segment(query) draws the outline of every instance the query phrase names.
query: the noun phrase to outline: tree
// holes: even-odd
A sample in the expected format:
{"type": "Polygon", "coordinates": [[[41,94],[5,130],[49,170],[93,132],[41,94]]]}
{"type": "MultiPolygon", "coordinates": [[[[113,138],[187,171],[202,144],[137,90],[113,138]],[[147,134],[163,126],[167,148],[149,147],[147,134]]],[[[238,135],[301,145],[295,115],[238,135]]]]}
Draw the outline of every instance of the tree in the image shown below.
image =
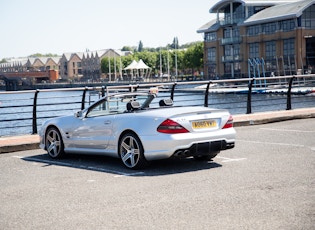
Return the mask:
{"type": "Polygon", "coordinates": [[[36,54],[29,55],[28,57],[36,57],[34,58],[39,57],[58,57],[58,55],[56,54],[47,53],[49,54],[34,53],[36,54]]]}
{"type": "Polygon", "coordinates": [[[4,57],[0,62],[1,63],[7,63],[7,61],[4,57]]]}
{"type": "Polygon", "coordinates": [[[101,69],[102,73],[114,73],[114,58],[112,58],[104,57],[103,59],[102,57],[101,64],[101,69]],[[110,65],[110,69],[109,67],[110,65]]]}
{"type": "Polygon", "coordinates": [[[121,50],[124,51],[134,51],[135,49],[135,48],[128,46],[123,46],[121,50]]]}
{"type": "Polygon", "coordinates": [[[140,41],[138,46],[138,50],[136,51],[141,52],[143,51],[143,44],[141,40],[140,41]]]}
{"type": "Polygon", "coordinates": [[[157,56],[155,52],[144,51],[144,52],[135,53],[134,58],[135,56],[135,59],[139,61],[140,59],[144,60],[142,61],[151,68],[155,69],[156,62],[157,58],[157,56]]]}
{"type": "Polygon", "coordinates": [[[173,42],[170,46],[170,48],[174,49],[178,49],[179,48],[178,39],[177,37],[174,37],[173,42]]]}
{"type": "Polygon", "coordinates": [[[203,42],[199,42],[197,43],[196,43],[192,46],[189,47],[185,53],[184,58],[184,63],[185,67],[190,68],[193,75],[195,69],[201,70],[200,69],[202,68],[203,64],[203,42]]]}

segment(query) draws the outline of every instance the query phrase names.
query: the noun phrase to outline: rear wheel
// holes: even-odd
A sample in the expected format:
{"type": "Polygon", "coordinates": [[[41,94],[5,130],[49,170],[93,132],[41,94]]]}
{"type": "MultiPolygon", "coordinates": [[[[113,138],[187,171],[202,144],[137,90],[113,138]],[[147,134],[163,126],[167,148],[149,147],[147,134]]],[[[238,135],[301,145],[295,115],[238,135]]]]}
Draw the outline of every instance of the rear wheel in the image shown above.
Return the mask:
{"type": "Polygon", "coordinates": [[[209,161],[213,159],[215,157],[216,157],[219,152],[214,152],[212,153],[211,153],[207,155],[194,156],[194,159],[200,161],[209,161]]]}
{"type": "Polygon", "coordinates": [[[53,158],[62,158],[64,155],[64,146],[61,135],[58,129],[54,127],[50,127],[52,128],[49,128],[45,136],[45,146],[49,156],[53,158]]]}
{"type": "Polygon", "coordinates": [[[144,167],[148,164],[144,156],[144,150],[141,142],[139,138],[133,133],[128,133],[124,135],[123,135],[119,143],[119,154],[122,161],[125,166],[131,169],[139,169],[144,167]]]}

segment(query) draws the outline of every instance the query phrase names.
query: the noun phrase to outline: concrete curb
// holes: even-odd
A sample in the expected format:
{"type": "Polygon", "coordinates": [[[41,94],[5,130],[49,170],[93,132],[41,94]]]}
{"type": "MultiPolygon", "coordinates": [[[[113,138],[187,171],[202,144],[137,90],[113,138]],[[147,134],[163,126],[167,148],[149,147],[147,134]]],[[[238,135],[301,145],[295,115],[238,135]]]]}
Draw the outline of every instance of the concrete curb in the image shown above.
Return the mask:
{"type": "Polygon", "coordinates": [[[273,117],[256,119],[251,119],[249,116],[249,119],[243,120],[242,119],[238,120],[237,116],[234,116],[234,127],[246,126],[253,125],[257,125],[271,123],[285,121],[289,120],[302,119],[315,118],[315,111],[314,113],[306,114],[301,114],[285,116],[277,116],[273,117]]]}
{"type": "Polygon", "coordinates": [[[28,150],[37,149],[39,148],[39,141],[40,139],[38,135],[20,135],[22,136],[2,137],[0,139],[0,154],[3,153],[7,153],[11,152],[28,150]]]}
{"type": "Polygon", "coordinates": [[[4,146],[0,146],[0,154],[5,153],[15,152],[20,151],[31,150],[35,149],[39,149],[39,142],[37,143],[28,143],[22,144],[24,143],[19,143],[15,145],[4,146]]]}

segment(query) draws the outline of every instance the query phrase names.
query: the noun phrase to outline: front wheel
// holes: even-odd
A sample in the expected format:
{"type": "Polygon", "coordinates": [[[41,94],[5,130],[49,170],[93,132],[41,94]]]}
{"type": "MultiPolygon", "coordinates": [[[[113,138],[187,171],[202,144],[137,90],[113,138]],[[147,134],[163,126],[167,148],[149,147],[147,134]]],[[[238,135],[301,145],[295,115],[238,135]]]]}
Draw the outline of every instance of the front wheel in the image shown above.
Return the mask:
{"type": "Polygon", "coordinates": [[[139,138],[133,133],[128,133],[124,135],[123,135],[119,143],[119,155],[122,161],[125,166],[131,169],[139,169],[144,167],[148,164],[144,156],[144,150],[141,142],[139,138]]]}
{"type": "Polygon", "coordinates": [[[49,156],[52,158],[62,158],[64,155],[64,146],[61,135],[58,129],[54,127],[50,127],[52,128],[49,128],[45,136],[45,146],[49,156]]]}

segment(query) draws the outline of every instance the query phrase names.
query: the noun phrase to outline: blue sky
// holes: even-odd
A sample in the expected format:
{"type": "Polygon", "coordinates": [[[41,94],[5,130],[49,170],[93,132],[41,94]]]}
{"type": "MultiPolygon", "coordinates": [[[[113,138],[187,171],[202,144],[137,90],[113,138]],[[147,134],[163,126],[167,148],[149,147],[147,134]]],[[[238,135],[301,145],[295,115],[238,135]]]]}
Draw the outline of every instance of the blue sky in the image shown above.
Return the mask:
{"type": "Polygon", "coordinates": [[[82,52],[87,49],[94,50],[111,48],[119,49],[125,46],[138,46],[140,39],[145,47],[160,47],[172,42],[174,37],[178,37],[180,44],[202,40],[202,34],[198,34],[196,30],[215,16],[209,13],[209,8],[219,1],[207,0],[184,0],[180,1],[162,0],[58,0],[51,1],[41,0],[0,0],[0,21],[1,25],[0,44],[0,59],[10,57],[22,57],[37,53],[49,53],[60,54],[68,52],[82,52]]]}

